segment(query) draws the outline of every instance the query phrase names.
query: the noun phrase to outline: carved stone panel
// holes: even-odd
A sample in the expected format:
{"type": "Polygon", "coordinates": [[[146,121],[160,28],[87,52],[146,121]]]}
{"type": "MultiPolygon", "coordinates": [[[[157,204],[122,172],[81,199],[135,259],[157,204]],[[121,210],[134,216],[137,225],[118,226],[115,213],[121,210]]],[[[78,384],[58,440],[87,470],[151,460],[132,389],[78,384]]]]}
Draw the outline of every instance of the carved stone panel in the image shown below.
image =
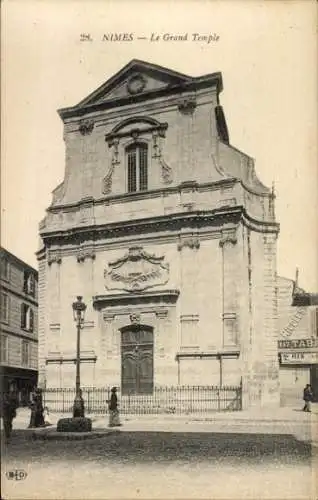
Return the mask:
{"type": "Polygon", "coordinates": [[[163,285],[167,283],[169,278],[169,264],[164,262],[164,256],[159,257],[148,253],[140,247],[131,247],[127,254],[113,262],[109,262],[108,267],[104,273],[106,289],[111,290],[122,290],[130,292],[140,291],[157,286],[163,285]]]}

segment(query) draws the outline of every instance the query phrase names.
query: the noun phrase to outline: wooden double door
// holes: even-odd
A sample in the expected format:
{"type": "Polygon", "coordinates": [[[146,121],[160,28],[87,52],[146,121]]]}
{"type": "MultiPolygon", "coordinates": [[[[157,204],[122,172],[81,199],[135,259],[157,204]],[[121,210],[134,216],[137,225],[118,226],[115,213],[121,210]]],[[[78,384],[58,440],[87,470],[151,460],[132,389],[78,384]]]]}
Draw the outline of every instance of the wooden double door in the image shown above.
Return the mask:
{"type": "Polygon", "coordinates": [[[153,364],[154,347],[153,334],[153,328],[145,325],[130,325],[121,329],[121,386],[122,394],[152,394],[153,390],[153,379],[154,373],[153,364]]]}

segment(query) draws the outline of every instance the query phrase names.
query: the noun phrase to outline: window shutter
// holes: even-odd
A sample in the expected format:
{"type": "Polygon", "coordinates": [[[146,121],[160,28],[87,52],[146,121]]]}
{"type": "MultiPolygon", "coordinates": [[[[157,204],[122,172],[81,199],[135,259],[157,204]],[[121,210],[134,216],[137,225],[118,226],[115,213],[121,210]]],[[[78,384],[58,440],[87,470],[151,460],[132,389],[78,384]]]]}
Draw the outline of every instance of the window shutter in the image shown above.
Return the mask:
{"type": "Polygon", "coordinates": [[[32,333],[34,329],[34,313],[32,309],[30,307],[29,314],[29,329],[32,333]]]}
{"type": "Polygon", "coordinates": [[[26,306],[25,304],[21,304],[21,328],[25,329],[26,327],[26,306]]]}
{"type": "Polygon", "coordinates": [[[5,307],[5,315],[6,315],[5,319],[8,323],[10,320],[10,296],[8,295],[6,296],[5,305],[4,303],[5,307]]]}
{"type": "Polygon", "coordinates": [[[139,149],[139,164],[140,184],[140,191],[144,191],[148,189],[148,181],[147,160],[147,146],[142,145],[139,149]]]}
{"type": "Polygon", "coordinates": [[[23,289],[24,293],[28,293],[28,274],[26,270],[24,273],[24,280],[23,289]]]}
{"type": "Polygon", "coordinates": [[[134,147],[133,149],[129,149],[128,154],[128,192],[135,192],[137,188],[136,177],[136,148],[134,147]]]}
{"type": "Polygon", "coordinates": [[[35,294],[35,279],[33,274],[31,274],[29,280],[29,291],[32,296],[36,295],[35,294]]]}

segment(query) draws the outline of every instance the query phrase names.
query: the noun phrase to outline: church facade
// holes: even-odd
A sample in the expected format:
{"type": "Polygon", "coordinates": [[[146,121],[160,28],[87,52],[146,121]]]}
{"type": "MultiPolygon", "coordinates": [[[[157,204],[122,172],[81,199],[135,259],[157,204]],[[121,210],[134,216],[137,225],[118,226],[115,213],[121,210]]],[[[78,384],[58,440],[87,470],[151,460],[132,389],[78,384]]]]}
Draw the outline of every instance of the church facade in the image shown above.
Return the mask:
{"type": "Polygon", "coordinates": [[[45,218],[40,224],[41,247],[38,252],[39,272],[39,384],[45,387],[75,387],[76,328],[71,305],[79,294],[87,306],[81,337],[81,385],[89,387],[121,386],[121,393],[151,394],[155,386],[195,385],[236,386],[243,383],[243,407],[279,405],[279,372],[278,353],[276,248],[279,226],[275,220],[274,193],[257,178],[253,159],[231,145],[220,97],[223,86],[221,72],[194,77],[134,59],[104,84],[77,105],[58,111],[63,122],[66,153],[65,179],[55,190],[45,218]]]}

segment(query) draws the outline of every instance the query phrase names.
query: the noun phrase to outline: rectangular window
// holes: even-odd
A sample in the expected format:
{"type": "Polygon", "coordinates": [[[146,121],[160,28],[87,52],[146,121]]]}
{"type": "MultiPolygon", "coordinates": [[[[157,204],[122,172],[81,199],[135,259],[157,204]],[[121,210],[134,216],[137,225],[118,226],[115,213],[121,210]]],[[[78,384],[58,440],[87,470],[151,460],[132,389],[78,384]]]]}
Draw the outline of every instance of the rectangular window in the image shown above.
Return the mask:
{"type": "Polygon", "coordinates": [[[7,257],[3,256],[1,258],[1,278],[8,281],[10,277],[10,265],[8,260],[7,257]]]}
{"type": "Polygon", "coordinates": [[[23,289],[24,293],[34,296],[35,294],[35,279],[33,273],[28,271],[24,271],[24,282],[23,289]]]}
{"type": "Polygon", "coordinates": [[[34,313],[30,306],[26,304],[22,303],[21,306],[21,328],[28,331],[33,332],[34,328],[34,313]]]}
{"type": "Polygon", "coordinates": [[[1,321],[7,323],[9,322],[9,296],[5,293],[1,293],[1,302],[0,306],[1,306],[0,312],[1,316],[1,321]]]}
{"type": "Polygon", "coordinates": [[[8,337],[5,335],[1,335],[1,349],[0,354],[1,358],[1,362],[6,363],[8,362],[8,337]]]}
{"type": "Polygon", "coordinates": [[[22,340],[21,359],[22,365],[27,366],[29,365],[29,342],[25,340],[22,340]]]}
{"type": "Polygon", "coordinates": [[[128,192],[144,191],[148,189],[148,150],[147,145],[143,144],[134,144],[126,149],[127,154],[128,182],[128,192]]]}

